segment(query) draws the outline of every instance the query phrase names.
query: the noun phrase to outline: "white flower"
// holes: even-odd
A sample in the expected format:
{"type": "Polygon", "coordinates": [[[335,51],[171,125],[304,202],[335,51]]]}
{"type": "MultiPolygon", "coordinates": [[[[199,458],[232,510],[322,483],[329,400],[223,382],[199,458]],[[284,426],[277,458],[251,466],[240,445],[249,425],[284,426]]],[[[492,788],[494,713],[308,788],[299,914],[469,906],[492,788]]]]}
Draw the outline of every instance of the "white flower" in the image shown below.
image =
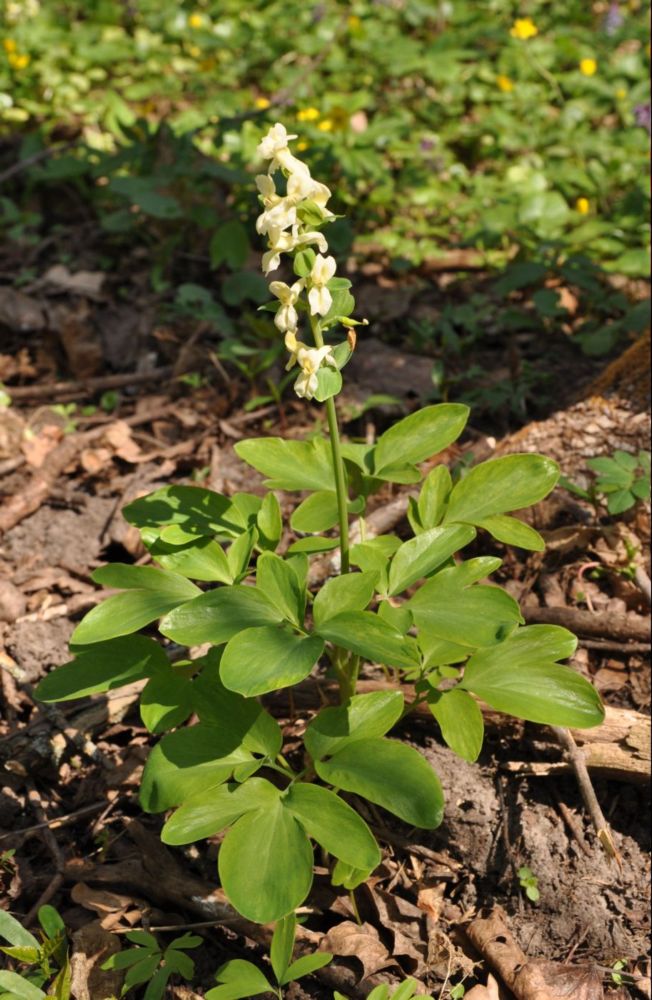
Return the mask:
{"type": "Polygon", "coordinates": [[[323,257],[320,252],[316,257],[310,276],[312,286],[309,291],[308,296],[311,313],[325,316],[331,307],[332,303],[332,296],[326,285],[336,272],[336,260],[332,257],[323,257]]]}
{"type": "Polygon", "coordinates": [[[273,228],[286,229],[296,224],[297,220],[297,214],[296,207],[287,199],[279,199],[278,203],[264,212],[257,218],[256,225],[256,229],[258,233],[263,234],[267,233],[273,228]]]}
{"type": "Polygon", "coordinates": [[[287,148],[289,142],[297,137],[297,135],[289,135],[282,123],[276,123],[270,129],[266,136],[262,139],[257,148],[257,153],[260,158],[265,159],[274,159],[279,152],[287,148]]]}
{"type": "Polygon", "coordinates": [[[328,245],[324,237],[320,232],[314,231],[299,233],[299,227],[294,225],[290,233],[284,232],[277,226],[271,225],[268,230],[269,250],[263,255],[262,264],[264,273],[267,274],[279,267],[281,253],[290,251],[305,245],[316,244],[320,252],[327,253],[328,245]]]}
{"type": "Polygon", "coordinates": [[[336,366],[336,362],[329,345],[319,348],[308,348],[297,342],[296,358],[302,370],[294,385],[294,390],[298,396],[309,400],[313,398],[318,387],[318,380],[317,373],[324,363],[336,366]]]}
{"type": "Polygon", "coordinates": [[[326,185],[314,180],[309,174],[292,173],[288,179],[287,189],[288,198],[296,204],[304,200],[311,199],[321,210],[324,218],[333,218],[334,214],[326,208],[326,204],[331,196],[331,191],[326,185]]]}
{"type": "Polygon", "coordinates": [[[297,138],[295,134],[289,135],[282,123],[276,123],[258,145],[257,152],[261,158],[270,160],[268,171],[271,174],[280,167],[290,174],[296,173],[310,178],[310,173],[308,167],[291,153],[288,146],[290,140],[297,138]]]}
{"type": "Polygon", "coordinates": [[[297,331],[298,315],[295,305],[304,286],[304,281],[300,280],[290,286],[280,281],[274,281],[270,283],[270,292],[279,299],[281,304],[275,316],[274,323],[281,332],[297,331]]]}

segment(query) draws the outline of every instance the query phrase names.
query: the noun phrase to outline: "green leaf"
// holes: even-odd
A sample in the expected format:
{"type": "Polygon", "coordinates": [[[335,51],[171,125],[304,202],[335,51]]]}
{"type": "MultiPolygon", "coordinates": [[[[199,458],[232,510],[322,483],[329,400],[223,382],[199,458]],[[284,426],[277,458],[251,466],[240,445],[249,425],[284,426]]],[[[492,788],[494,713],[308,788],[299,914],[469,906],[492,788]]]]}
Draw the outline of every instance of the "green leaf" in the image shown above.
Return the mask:
{"type": "Polygon", "coordinates": [[[433,691],[428,697],[428,704],[432,713],[439,725],[446,744],[456,753],[464,759],[471,762],[476,760],[481,750],[484,736],[484,725],[482,713],[478,705],[470,695],[459,687],[444,691],[433,691]]]}
{"type": "MultiPolygon", "coordinates": [[[[170,966],[157,969],[150,980],[144,993],[143,1000],[163,1000],[168,980],[174,971],[179,971],[170,966]]],[[[190,969],[190,976],[192,976],[194,969],[194,964],[191,959],[187,959],[189,966],[185,967],[190,969]]]]}
{"type": "Polygon", "coordinates": [[[65,924],[62,918],[58,912],[53,906],[47,904],[40,907],[38,911],[38,920],[43,930],[48,938],[52,939],[62,932],[65,934],[65,924]]]}
{"type": "Polygon", "coordinates": [[[313,606],[313,617],[316,628],[343,611],[361,611],[367,608],[373,597],[378,574],[374,571],[365,573],[352,573],[332,578],[325,583],[316,595],[313,606]]]}
{"type": "Polygon", "coordinates": [[[262,549],[272,551],[276,549],[282,536],[282,518],[280,504],[274,493],[269,492],[265,495],[260,509],[257,515],[258,543],[262,549]]]}
{"type": "Polygon", "coordinates": [[[144,769],[140,793],[140,804],[146,812],[159,812],[180,805],[194,793],[217,786],[228,780],[237,765],[251,760],[251,754],[240,747],[241,733],[231,731],[225,726],[219,728],[201,723],[165,735],[150,754],[144,769]]]}
{"type": "Polygon", "coordinates": [[[324,642],[317,636],[298,636],[289,629],[270,626],[247,628],[240,632],[229,641],[224,652],[221,668],[221,677],[226,687],[248,697],[255,696],[295,684],[307,677],[323,652],[324,642]]]}
{"type": "Polygon", "coordinates": [[[109,598],[88,613],[74,631],[70,641],[74,645],[82,645],[105,641],[134,632],[162,616],[176,606],[201,594],[200,590],[183,576],[152,567],[143,567],[115,564],[96,570],[92,575],[95,582],[111,587],[136,588],[109,598]]]}
{"type": "Polygon", "coordinates": [[[261,778],[251,778],[242,784],[222,784],[207,791],[198,792],[185,800],[163,827],[160,837],[164,843],[172,845],[184,845],[211,836],[230,826],[241,816],[248,812],[273,806],[281,793],[269,782],[261,778]]]}
{"type": "Polygon", "coordinates": [[[334,490],[335,486],[329,445],[324,438],[316,438],[311,441],[286,440],[281,438],[253,438],[235,443],[234,449],[239,457],[267,477],[265,484],[269,489],[300,490],[334,490]]]}
{"type": "Polygon", "coordinates": [[[315,768],[320,778],[336,787],[358,794],[381,806],[411,825],[422,828],[436,828],[443,818],[443,795],[438,778],[426,760],[413,748],[393,740],[371,738],[356,741],[341,748],[327,761],[315,761],[315,768]]]}
{"type": "Polygon", "coordinates": [[[440,465],[430,470],[422,486],[417,503],[420,523],[423,529],[427,529],[438,526],[442,521],[449,496],[453,486],[450,472],[445,465],[440,465]]]}
{"type": "Polygon", "coordinates": [[[389,594],[393,596],[402,592],[419,579],[428,575],[440,566],[453,554],[472,541],[476,534],[475,529],[469,525],[459,524],[431,528],[402,544],[392,559],[389,577],[389,594]]]}
{"type": "Polygon", "coordinates": [[[289,554],[305,553],[310,554],[320,553],[335,550],[339,545],[339,539],[335,538],[311,537],[307,537],[295,541],[288,549],[289,554]]]}
{"type": "Polygon", "coordinates": [[[274,991],[265,976],[253,963],[243,960],[236,959],[226,963],[217,971],[216,978],[222,985],[209,991],[206,995],[206,1000],[247,1000],[248,997],[274,991]]]}
{"type": "Polygon", "coordinates": [[[310,891],[313,875],[313,855],[309,840],[297,820],[283,805],[280,799],[272,806],[244,815],[229,830],[220,848],[218,864],[221,883],[230,901],[243,916],[258,923],[266,923],[280,919],[301,905],[310,891]]]}
{"type": "Polygon", "coordinates": [[[268,552],[262,554],[257,561],[256,572],[256,582],[257,586],[286,619],[298,627],[302,627],[305,611],[305,592],[300,588],[298,580],[293,570],[286,561],[275,554],[268,552]]]}
{"type": "Polygon", "coordinates": [[[155,936],[148,932],[140,930],[135,930],[129,931],[125,934],[126,939],[132,943],[136,944],[143,948],[147,948],[152,952],[160,952],[160,946],[155,936]]]}
{"type": "Polygon", "coordinates": [[[236,585],[210,591],[180,606],[165,617],[160,624],[162,634],[180,644],[190,646],[199,645],[207,642],[218,644],[226,642],[246,627],[282,623],[283,617],[279,611],[260,590],[248,586],[236,585]]]}
{"type": "Polygon", "coordinates": [[[332,871],[331,882],[333,886],[341,886],[348,890],[352,890],[367,880],[372,872],[368,870],[358,869],[339,860],[338,859],[332,871]]]}
{"type": "Polygon", "coordinates": [[[225,687],[219,673],[221,650],[211,650],[205,657],[195,663],[205,663],[204,669],[194,682],[195,708],[202,722],[210,726],[228,730],[236,741],[241,741],[244,749],[254,753],[273,758],[280,752],[282,744],[282,733],[278,724],[262,707],[256,700],[247,699],[225,687]]]}
{"type": "Polygon", "coordinates": [[[36,689],[36,697],[43,702],[64,701],[114,689],[153,675],[156,671],[168,667],[167,658],[162,648],[152,639],[138,635],[114,639],[75,651],[75,659],[54,670],[39,683],[36,689]]]}
{"type": "Polygon", "coordinates": [[[614,515],[622,513],[630,508],[635,504],[636,500],[634,493],[630,490],[618,490],[609,494],[607,501],[607,508],[610,514],[614,515]]]}
{"type": "Polygon", "coordinates": [[[28,930],[24,928],[20,922],[5,910],[0,909],[0,937],[14,946],[39,949],[39,941],[28,930]]]}
{"type": "Polygon", "coordinates": [[[398,422],[380,437],[374,450],[374,467],[376,475],[380,475],[387,469],[399,462],[406,464],[418,463],[444,450],[460,435],[468,419],[469,409],[466,405],[445,403],[423,408],[398,422]]]}
{"type": "Polygon", "coordinates": [[[483,528],[491,534],[497,540],[507,544],[534,551],[545,551],[545,542],[541,535],[532,527],[517,518],[504,515],[495,515],[477,522],[479,527],[483,528]]]}
{"type": "Polygon", "coordinates": [[[470,647],[440,639],[422,630],[418,634],[417,641],[424,657],[423,668],[428,670],[434,667],[455,663],[466,659],[469,655],[470,647]]]}
{"type": "Polygon", "coordinates": [[[376,841],[364,820],[347,804],[333,792],[314,784],[294,783],[286,791],[283,801],[285,806],[299,821],[308,835],[318,842],[323,849],[346,863],[358,868],[372,870],[380,863],[381,855],[376,841]]]}
{"type": "Polygon", "coordinates": [[[285,985],[305,976],[310,975],[327,965],[333,958],[332,954],[325,952],[317,952],[313,954],[300,957],[287,968],[284,978],[280,981],[280,985],[285,985]]]}
{"type": "Polygon", "coordinates": [[[315,252],[310,248],[298,251],[295,255],[293,265],[294,273],[299,277],[306,277],[311,273],[316,257],[315,252]]]}
{"type": "Polygon", "coordinates": [[[158,673],[148,681],[140,697],[140,712],[143,723],[150,732],[157,733],[179,726],[186,720],[193,710],[193,691],[191,682],[168,667],[167,671],[158,673]]]}
{"type": "Polygon", "coordinates": [[[246,262],[249,251],[249,242],[246,229],[238,219],[231,219],[220,226],[214,233],[210,245],[211,268],[215,269],[223,263],[227,263],[231,270],[237,270],[243,267],[246,262]]]}
{"type": "Polygon", "coordinates": [[[319,402],[324,402],[328,399],[336,395],[341,391],[343,382],[340,370],[329,365],[324,365],[317,370],[317,387],[314,394],[314,398],[319,402]]]}
{"type": "Polygon", "coordinates": [[[8,971],[0,971],[0,988],[7,991],[10,994],[11,1000],[27,1000],[47,1000],[46,995],[41,989],[30,983],[20,975],[16,973],[8,971]]]}
{"type": "Polygon", "coordinates": [[[339,614],[320,625],[318,632],[323,638],[352,651],[370,661],[397,666],[409,667],[417,665],[419,661],[418,652],[414,640],[399,633],[375,614],[365,611],[353,611],[339,614]]]}
{"type": "Polygon", "coordinates": [[[8,946],[0,946],[0,951],[12,958],[22,963],[33,965],[38,963],[41,953],[40,947],[8,946]]]}
{"type": "Polygon", "coordinates": [[[473,468],[453,488],[445,517],[445,522],[462,521],[477,524],[489,517],[525,507],[540,501],[553,489],[559,477],[559,467],[551,459],[535,454],[510,455],[490,460],[473,468]]]}
{"type": "Polygon", "coordinates": [[[491,646],[503,641],[523,619],[517,602],[501,588],[476,584],[464,589],[459,587],[455,575],[455,570],[443,570],[424,584],[408,603],[416,625],[432,636],[464,646],[474,647],[491,646]]]}
{"type": "Polygon", "coordinates": [[[160,963],[161,957],[158,952],[157,954],[146,957],[130,968],[125,977],[123,991],[126,992],[133,987],[149,981],[154,974],[160,963]]]}
{"type": "Polygon", "coordinates": [[[270,949],[270,960],[277,982],[281,983],[292,958],[296,929],[296,915],[292,913],[278,921],[275,926],[270,949]]]}
{"type": "Polygon", "coordinates": [[[238,583],[248,574],[250,558],[254,547],[257,541],[257,532],[255,528],[251,528],[237,537],[230,546],[226,554],[227,562],[230,571],[234,582],[238,583]]]}
{"type": "Polygon", "coordinates": [[[217,541],[205,537],[181,546],[172,545],[158,538],[149,546],[150,555],[164,568],[195,580],[231,584],[233,579],[224,551],[217,541]]]}
{"type": "Polygon", "coordinates": [[[294,531],[309,533],[326,531],[333,527],[338,521],[338,511],[337,494],[333,491],[325,491],[321,490],[314,493],[301,502],[290,517],[290,525],[294,531]]]}
{"type": "Polygon", "coordinates": [[[191,599],[202,592],[186,578],[176,573],[154,567],[114,563],[99,568],[91,574],[92,580],[108,588],[145,590],[185,600],[191,599]]]}
{"type": "Polygon", "coordinates": [[[496,709],[533,722],[576,728],[587,728],[600,724],[604,717],[604,710],[599,696],[591,684],[573,670],[553,661],[572,654],[576,644],[576,638],[566,630],[555,626],[529,626],[519,630],[502,644],[489,650],[481,650],[470,658],[466,666],[461,687],[475,694],[496,709]]]}
{"type": "Polygon", "coordinates": [[[198,537],[203,536],[210,536],[224,532],[228,534],[238,533],[245,527],[232,499],[226,497],[213,491],[194,486],[175,486],[162,488],[125,506],[122,512],[127,521],[139,528],[157,528],[168,525],[175,525],[181,527],[190,535],[198,537]]]}
{"type": "Polygon", "coordinates": [[[157,944],[156,949],[145,949],[139,947],[113,954],[102,964],[101,968],[105,970],[112,969],[120,970],[128,968],[139,963],[145,954],[150,954],[155,950],[157,954],[160,954],[157,944]]]}
{"type": "Polygon", "coordinates": [[[353,696],[346,706],[329,707],[322,709],[307,727],[304,739],[306,748],[314,760],[333,753],[338,749],[360,739],[384,736],[401,717],[404,705],[403,694],[397,690],[372,692],[367,694],[353,696]]]}

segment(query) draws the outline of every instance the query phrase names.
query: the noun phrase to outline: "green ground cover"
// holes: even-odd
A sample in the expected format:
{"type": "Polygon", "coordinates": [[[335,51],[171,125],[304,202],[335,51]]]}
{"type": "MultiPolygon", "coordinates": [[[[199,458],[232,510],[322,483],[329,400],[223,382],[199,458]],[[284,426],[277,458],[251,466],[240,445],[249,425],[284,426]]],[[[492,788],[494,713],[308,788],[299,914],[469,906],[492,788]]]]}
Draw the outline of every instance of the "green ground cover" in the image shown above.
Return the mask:
{"type": "MultiPolygon", "coordinates": [[[[66,231],[71,223],[71,200],[83,200],[102,234],[99,267],[114,268],[126,243],[143,242],[152,256],[152,287],[168,291],[175,309],[201,311],[229,333],[229,308],[257,304],[266,293],[250,251],[259,251],[251,193],[256,144],[272,122],[280,120],[300,136],[296,150],[335,193],[335,204],[348,218],[329,227],[329,243],[336,252],[358,254],[380,256],[398,274],[461,250],[501,274],[495,292],[506,308],[511,295],[525,288],[541,327],[565,317],[565,306],[549,279],[578,288],[591,307],[576,333],[586,353],[604,354],[645,324],[645,310],[601,282],[607,272],[635,279],[649,274],[648,180],[649,170],[649,5],[636,0],[626,3],[487,0],[357,0],[354,4],[226,0],[179,4],[163,0],[60,0],[6,0],[0,35],[0,129],[10,153],[0,220],[7,237],[19,244],[66,231]],[[190,283],[179,278],[179,256],[190,253],[210,257],[209,273],[190,283]],[[45,210],[42,195],[57,188],[71,195],[45,210]],[[18,153],[9,138],[21,136],[18,153]]],[[[425,338],[475,337],[473,321],[459,304],[425,338]]]]}

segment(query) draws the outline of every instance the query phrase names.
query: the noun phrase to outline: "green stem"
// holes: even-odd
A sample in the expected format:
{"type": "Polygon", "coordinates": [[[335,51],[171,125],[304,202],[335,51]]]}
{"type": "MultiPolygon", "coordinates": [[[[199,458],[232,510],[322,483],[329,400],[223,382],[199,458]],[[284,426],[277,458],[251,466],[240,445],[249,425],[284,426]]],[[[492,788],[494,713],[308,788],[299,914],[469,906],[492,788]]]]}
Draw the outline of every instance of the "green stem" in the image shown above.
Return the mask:
{"type": "MultiPolygon", "coordinates": [[[[341,568],[341,574],[348,573],[350,568],[349,551],[349,533],[348,500],[337,415],[333,397],[326,400],[326,410],[332,454],[337,499],[340,540],[341,568]]],[[[319,348],[324,347],[324,342],[319,321],[315,317],[311,317],[311,326],[315,344],[319,348]]]]}

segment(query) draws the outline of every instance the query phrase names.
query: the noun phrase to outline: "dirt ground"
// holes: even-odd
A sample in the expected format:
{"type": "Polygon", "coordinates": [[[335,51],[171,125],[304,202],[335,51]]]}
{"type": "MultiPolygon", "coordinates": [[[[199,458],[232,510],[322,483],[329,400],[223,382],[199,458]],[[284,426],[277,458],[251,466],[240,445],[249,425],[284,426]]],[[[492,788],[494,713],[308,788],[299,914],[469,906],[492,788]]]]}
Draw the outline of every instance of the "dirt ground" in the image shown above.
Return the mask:
{"type": "MultiPolygon", "coordinates": [[[[224,382],[219,371],[195,389],[171,379],[165,355],[148,383],[127,377],[116,410],[82,408],[100,392],[72,387],[38,397],[38,385],[53,385],[52,345],[39,333],[23,337],[14,331],[0,355],[0,380],[19,388],[12,407],[0,413],[0,658],[3,706],[0,728],[0,905],[33,925],[37,907],[47,900],[58,907],[73,938],[75,998],[101,1000],[109,988],[92,968],[93,943],[132,927],[171,928],[197,924],[206,944],[197,953],[196,994],[177,982],[168,995],[189,1000],[214,985],[214,970],[229,957],[262,957],[265,949],[239,926],[221,918],[215,864],[216,844],[172,852],[159,845],[160,817],[144,816],[137,802],[139,776],[152,739],[139,721],[136,687],[49,708],[33,700],[33,687],[51,668],[68,660],[67,641],[78,619],[102,598],[89,573],[107,560],[136,561],[144,557],[137,535],[119,516],[124,503],[169,482],[195,482],[221,491],[260,490],[259,480],[233,454],[232,443],[250,434],[285,433],[298,437],[314,427],[319,413],[295,401],[243,409],[241,387],[224,382]],[[79,400],[76,410],[61,409],[69,400],[79,400]]],[[[543,973],[551,999],[649,998],[649,750],[618,736],[619,768],[599,763],[590,769],[597,798],[610,826],[616,860],[601,847],[574,778],[553,735],[542,727],[488,718],[486,743],[478,765],[467,764],[444,747],[431,717],[417,717],[399,735],[422,750],[440,775],[448,803],[444,823],[436,832],[411,831],[385,814],[368,816],[386,850],[383,865],[354,897],[333,891],[325,869],[319,866],[300,941],[324,946],[338,956],[332,967],[288,993],[293,1000],[331,998],[333,986],[351,997],[367,996],[374,984],[413,975],[435,996],[446,998],[451,983],[484,983],[496,966],[495,943],[512,941],[543,973]],[[538,881],[539,901],[526,898],[517,871],[526,865],[538,881]],[[611,973],[618,959],[631,976],[623,985],[611,973]],[[481,945],[484,922],[492,922],[494,946],[481,945]]],[[[632,573],[633,562],[649,574],[650,507],[642,503],[620,518],[597,517],[591,507],[559,489],[530,515],[549,543],[545,554],[527,554],[484,539],[476,552],[500,554],[505,560],[500,581],[521,603],[528,621],[560,613],[581,636],[573,666],[594,681],[619,724],[644,726],[650,710],[648,599],[632,573]]],[[[630,358],[599,391],[582,391],[601,367],[579,358],[577,379],[567,379],[544,419],[517,429],[475,420],[460,446],[443,457],[451,464],[517,450],[541,450],[560,460],[565,473],[582,482],[587,456],[649,447],[649,396],[630,358]]],[[[397,411],[381,407],[356,418],[356,407],[371,392],[390,392],[410,407],[428,392],[429,365],[382,342],[363,338],[341,412],[350,436],[376,434],[397,411]]],[[[291,734],[318,707],[309,687],[294,709],[272,700],[272,708],[291,734]]],[[[381,507],[400,497],[400,486],[378,500],[381,507]]],[[[399,516],[393,530],[408,530],[399,516]]]]}

